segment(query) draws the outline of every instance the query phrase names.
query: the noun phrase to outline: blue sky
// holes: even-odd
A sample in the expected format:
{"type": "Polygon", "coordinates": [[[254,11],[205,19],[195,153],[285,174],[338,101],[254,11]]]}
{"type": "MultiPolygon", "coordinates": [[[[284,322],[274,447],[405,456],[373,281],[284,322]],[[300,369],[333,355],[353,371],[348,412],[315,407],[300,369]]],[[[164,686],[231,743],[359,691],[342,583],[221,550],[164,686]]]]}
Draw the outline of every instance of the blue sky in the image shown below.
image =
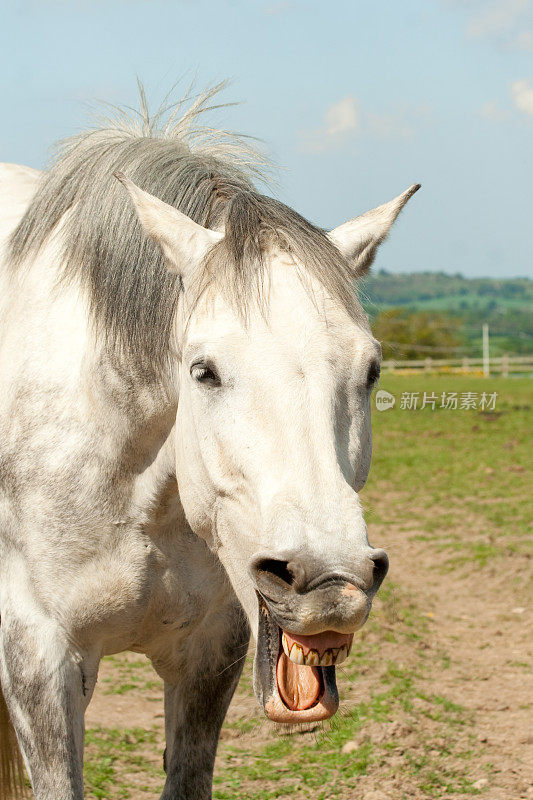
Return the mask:
{"type": "Polygon", "coordinates": [[[282,0],[104,0],[4,0],[0,36],[1,102],[0,159],[44,167],[53,142],[84,127],[89,100],[136,104],[136,75],[143,80],[154,106],[181,75],[185,84],[196,73],[199,87],[227,77],[233,79],[223,98],[243,102],[216,115],[216,123],[262,138],[268,152],[281,167],[276,195],[318,224],[330,228],[396,195],[417,180],[423,189],[411,200],[374,265],[392,271],[443,270],[473,276],[533,275],[533,0],[404,0],[317,2],[282,0]]]}

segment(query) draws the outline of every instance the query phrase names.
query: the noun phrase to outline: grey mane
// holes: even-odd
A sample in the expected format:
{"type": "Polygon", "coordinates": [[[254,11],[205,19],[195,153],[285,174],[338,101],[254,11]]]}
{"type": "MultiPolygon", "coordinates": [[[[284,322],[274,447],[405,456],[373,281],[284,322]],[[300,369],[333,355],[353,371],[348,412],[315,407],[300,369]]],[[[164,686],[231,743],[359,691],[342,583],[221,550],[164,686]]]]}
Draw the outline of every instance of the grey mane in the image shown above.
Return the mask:
{"type": "Polygon", "coordinates": [[[267,249],[274,245],[288,253],[312,275],[353,314],[355,301],[351,270],[323,232],[281,202],[256,192],[252,180],[261,175],[262,159],[255,149],[235,135],[198,126],[198,116],[208,109],[207,103],[220,86],[201,95],[177,121],[175,109],[165,125],[162,113],[149,117],[141,90],[141,112],[136,118],[121,111],[104,127],[74,136],[61,144],[58,157],[43,176],[35,196],[11,239],[11,265],[16,269],[39,251],[67,212],[62,229],[63,244],[61,280],[80,284],[86,291],[95,323],[112,349],[131,355],[147,371],[162,369],[168,360],[171,330],[181,287],[179,280],[168,272],[159,249],[142,231],[126,192],[113,175],[119,170],[145,190],[182,211],[199,224],[213,229],[225,227],[225,237],[207,258],[196,292],[198,296],[211,287],[221,289],[244,316],[252,298],[262,298],[267,249]]]}

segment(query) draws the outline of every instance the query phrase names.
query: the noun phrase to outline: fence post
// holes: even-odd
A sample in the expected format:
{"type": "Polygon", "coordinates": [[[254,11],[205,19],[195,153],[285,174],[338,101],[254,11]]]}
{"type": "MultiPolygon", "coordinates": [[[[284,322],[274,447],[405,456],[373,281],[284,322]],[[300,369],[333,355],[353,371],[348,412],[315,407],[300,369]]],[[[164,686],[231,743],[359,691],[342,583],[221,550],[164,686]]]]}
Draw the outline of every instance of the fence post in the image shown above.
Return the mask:
{"type": "Polygon", "coordinates": [[[432,358],[430,357],[426,357],[425,362],[425,371],[427,372],[431,371],[432,362],[432,358]]]}
{"type": "Polygon", "coordinates": [[[503,354],[502,359],[502,377],[507,378],[509,375],[509,358],[508,354],[503,354]]]}
{"type": "Polygon", "coordinates": [[[463,372],[467,373],[469,368],[469,361],[468,357],[464,356],[462,360],[462,366],[463,372]]]}
{"type": "Polygon", "coordinates": [[[489,327],[488,323],[483,323],[482,328],[483,357],[483,377],[489,377],[490,373],[489,348],[489,327]]]}

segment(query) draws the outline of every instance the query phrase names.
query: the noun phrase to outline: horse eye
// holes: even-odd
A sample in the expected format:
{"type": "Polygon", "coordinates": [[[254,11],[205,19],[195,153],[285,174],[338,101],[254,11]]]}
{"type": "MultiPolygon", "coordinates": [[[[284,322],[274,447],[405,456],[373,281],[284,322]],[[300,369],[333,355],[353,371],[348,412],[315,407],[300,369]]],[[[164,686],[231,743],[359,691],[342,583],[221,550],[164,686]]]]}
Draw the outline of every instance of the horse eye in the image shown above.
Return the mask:
{"type": "Polygon", "coordinates": [[[203,362],[197,362],[191,365],[190,370],[191,377],[197,382],[208,386],[217,387],[221,385],[220,377],[218,375],[213,365],[203,362]]]}
{"type": "Polygon", "coordinates": [[[371,388],[377,381],[380,376],[380,364],[377,362],[372,362],[368,370],[367,377],[367,387],[371,388]]]}

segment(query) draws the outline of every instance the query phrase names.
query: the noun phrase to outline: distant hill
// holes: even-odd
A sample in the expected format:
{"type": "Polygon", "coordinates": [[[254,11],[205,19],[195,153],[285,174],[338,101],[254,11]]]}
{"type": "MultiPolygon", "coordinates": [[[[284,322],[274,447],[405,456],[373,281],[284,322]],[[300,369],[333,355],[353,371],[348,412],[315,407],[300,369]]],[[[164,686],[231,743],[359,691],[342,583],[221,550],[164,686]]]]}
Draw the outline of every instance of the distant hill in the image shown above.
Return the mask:
{"type": "Polygon", "coordinates": [[[363,298],[370,313],[373,304],[380,310],[387,307],[410,307],[422,310],[430,309],[441,310],[464,309],[469,307],[482,308],[496,305],[506,308],[526,308],[533,309],[533,280],[525,278],[506,279],[466,278],[459,274],[451,275],[441,272],[404,273],[393,274],[382,270],[365,278],[361,286],[363,298]]]}
{"type": "Polygon", "coordinates": [[[480,278],[472,279],[440,272],[407,273],[393,274],[382,270],[366,277],[359,285],[360,299],[371,320],[375,322],[378,315],[386,316],[388,310],[399,308],[416,312],[434,312],[445,316],[467,350],[475,353],[481,350],[481,326],[485,321],[490,325],[491,349],[495,355],[503,352],[519,354],[533,352],[533,280],[525,278],[501,279],[480,278]]]}

